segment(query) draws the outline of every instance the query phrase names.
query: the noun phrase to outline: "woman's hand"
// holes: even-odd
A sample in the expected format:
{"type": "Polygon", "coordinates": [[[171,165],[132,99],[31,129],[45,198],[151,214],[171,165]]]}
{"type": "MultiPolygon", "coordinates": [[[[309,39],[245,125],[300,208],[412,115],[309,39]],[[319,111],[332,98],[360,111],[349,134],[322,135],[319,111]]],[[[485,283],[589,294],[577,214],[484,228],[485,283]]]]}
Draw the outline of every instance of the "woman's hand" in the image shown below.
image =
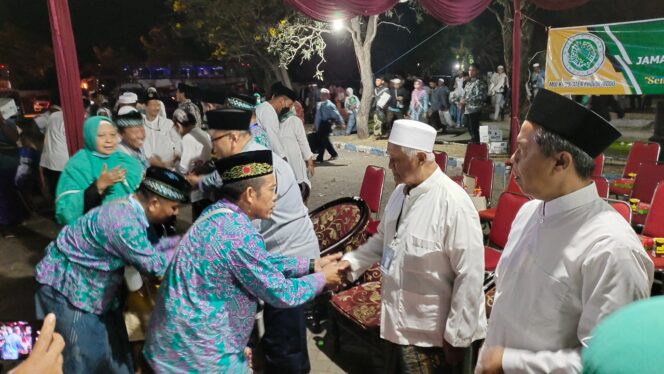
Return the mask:
{"type": "Polygon", "coordinates": [[[106,164],[104,164],[100,175],[97,179],[96,184],[97,189],[100,195],[104,193],[111,186],[116,183],[124,181],[126,177],[126,170],[120,166],[117,166],[109,171],[107,168],[106,164]]]}

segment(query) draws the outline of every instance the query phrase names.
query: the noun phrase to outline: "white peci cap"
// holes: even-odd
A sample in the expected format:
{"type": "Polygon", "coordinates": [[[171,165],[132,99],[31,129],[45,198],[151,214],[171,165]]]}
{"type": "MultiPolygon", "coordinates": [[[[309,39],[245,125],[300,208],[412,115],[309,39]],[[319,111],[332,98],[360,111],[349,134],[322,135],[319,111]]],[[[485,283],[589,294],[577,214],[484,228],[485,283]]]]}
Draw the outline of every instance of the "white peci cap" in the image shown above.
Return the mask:
{"type": "Polygon", "coordinates": [[[535,63],[532,65],[535,69],[535,67],[539,67],[541,65],[539,63],[535,63]]]}
{"type": "Polygon", "coordinates": [[[320,91],[321,94],[328,94],[331,92],[326,88],[322,88],[320,91]]]}
{"type": "Polygon", "coordinates": [[[434,128],[424,123],[417,121],[404,119],[395,121],[388,140],[392,144],[410,148],[427,152],[432,152],[437,133],[434,128]]]}
{"type": "Polygon", "coordinates": [[[119,96],[118,103],[121,104],[133,104],[137,103],[138,99],[138,97],[135,93],[131,92],[125,92],[119,96]]]}
{"type": "Polygon", "coordinates": [[[127,114],[131,112],[135,112],[139,111],[135,108],[130,106],[122,106],[118,111],[118,115],[123,115],[127,114]]]}

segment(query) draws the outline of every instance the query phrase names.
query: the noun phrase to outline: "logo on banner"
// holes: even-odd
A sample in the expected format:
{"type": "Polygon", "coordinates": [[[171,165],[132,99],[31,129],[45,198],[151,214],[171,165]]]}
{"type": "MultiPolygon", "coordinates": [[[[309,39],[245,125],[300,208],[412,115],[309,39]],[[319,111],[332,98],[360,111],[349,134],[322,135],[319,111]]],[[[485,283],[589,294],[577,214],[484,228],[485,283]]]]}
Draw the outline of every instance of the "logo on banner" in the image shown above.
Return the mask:
{"type": "Polygon", "coordinates": [[[569,37],[566,41],[562,49],[562,61],[565,68],[569,73],[578,76],[589,76],[596,72],[603,64],[605,57],[605,43],[598,37],[589,33],[582,33],[569,37]]]}

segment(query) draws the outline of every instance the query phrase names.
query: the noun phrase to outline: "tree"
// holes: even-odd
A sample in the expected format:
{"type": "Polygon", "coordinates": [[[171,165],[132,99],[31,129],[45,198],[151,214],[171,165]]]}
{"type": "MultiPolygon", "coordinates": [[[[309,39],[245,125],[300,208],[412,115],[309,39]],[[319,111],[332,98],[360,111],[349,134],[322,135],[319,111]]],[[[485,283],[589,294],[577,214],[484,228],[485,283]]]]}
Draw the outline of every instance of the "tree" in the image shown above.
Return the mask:
{"type": "Polygon", "coordinates": [[[212,57],[219,60],[249,63],[262,74],[263,82],[266,86],[276,80],[282,80],[287,87],[291,85],[287,70],[281,66],[273,54],[268,51],[268,41],[266,37],[271,29],[293,12],[280,0],[169,0],[172,8],[177,18],[173,27],[179,35],[185,37],[189,36],[208,45],[212,48],[212,57]]]}
{"type": "Polygon", "coordinates": [[[48,79],[54,68],[54,62],[53,51],[49,44],[42,42],[37,36],[16,27],[7,21],[0,29],[0,49],[3,53],[0,57],[0,63],[9,65],[11,70],[11,79],[14,87],[20,87],[24,89],[31,87],[44,87],[44,81],[48,79]]]}
{"type": "MultiPolygon", "coordinates": [[[[494,4],[498,7],[490,6],[488,9],[494,14],[499,24],[502,33],[503,47],[503,57],[506,64],[506,72],[513,75],[512,66],[512,49],[513,19],[514,11],[513,0],[495,0],[494,4]]],[[[522,16],[520,25],[522,34],[521,39],[521,47],[520,60],[522,61],[520,74],[521,78],[527,77],[528,69],[528,57],[533,36],[533,24],[528,18],[522,16]]],[[[531,13],[535,10],[534,4],[529,0],[520,0],[520,11],[522,15],[527,15],[531,13]]],[[[521,90],[522,96],[525,90],[521,90]]],[[[519,100],[523,103],[525,101],[519,100]]]]}
{"type": "MultiPolygon", "coordinates": [[[[286,68],[294,61],[297,56],[301,56],[300,62],[307,61],[316,55],[320,60],[316,67],[315,77],[321,80],[323,79],[323,72],[320,68],[325,59],[324,53],[326,45],[323,36],[332,32],[327,23],[311,20],[300,15],[294,15],[281,21],[276,28],[268,30],[268,36],[270,43],[268,49],[273,52],[278,54],[281,68],[286,68]]],[[[391,9],[383,15],[363,16],[357,16],[350,19],[348,24],[343,27],[351,37],[359,69],[363,92],[357,117],[357,131],[360,138],[367,138],[369,134],[368,127],[368,119],[374,90],[373,73],[371,62],[371,48],[380,24],[385,23],[408,30],[407,28],[387,20],[393,18],[398,19],[400,15],[391,9]]]]}

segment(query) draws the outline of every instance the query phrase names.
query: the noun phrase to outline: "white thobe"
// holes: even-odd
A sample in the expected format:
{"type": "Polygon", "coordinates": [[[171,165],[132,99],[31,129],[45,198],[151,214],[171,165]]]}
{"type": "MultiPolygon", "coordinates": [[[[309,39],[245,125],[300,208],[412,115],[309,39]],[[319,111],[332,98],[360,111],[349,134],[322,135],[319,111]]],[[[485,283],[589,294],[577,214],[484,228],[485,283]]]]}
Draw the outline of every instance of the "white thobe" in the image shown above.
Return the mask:
{"type": "Polygon", "coordinates": [[[257,122],[266,130],[272,151],[282,158],[286,157],[284,148],[279,137],[279,120],[278,115],[270,103],[266,101],[257,106],[255,110],[257,122]]]}
{"type": "Polygon", "coordinates": [[[168,167],[172,167],[175,159],[181,155],[182,151],[182,139],[171,120],[156,115],[154,120],[150,121],[146,118],[144,119],[145,137],[143,148],[146,157],[149,159],[154,156],[158,156],[168,167]]]}
{"type": "Polygon", "coordinates": [[[279,135],[285,150],[288,164],[292,167],[297,183],[305,183],[311,188],[311,183],[308,177],[306,161],[313,159],[313,154],[311,151],[306,135],[304,125],[300,119],[296,116],[291,116],[281,123],[279,129],[279,135]]]}
{"type": "Polygon", "coordinates": [[[65,132],[65,127],[63,113],[62,111],[56,111],[51,114],[48,119],[44,140],[44,145],[42,151],[40,162],[40,166],[55,171],[62,171],[70,158],[68,151],[65,132]]]}
{"type": "MultiPolygon", "coordinates": [[[[176,169],[181,174],[185,175],[193,171],[195,167],[211,159],[212,145],[210,137],[208,133],[197,127],[195,127],[182,138],[182,155],[176,169]]],[[[204,198],[203,193],[200,189],[193,189],[190,194],[190,198],[191,202],[196,202],[204,198]]]]}
{"type": "Polygon", "coordinates": [[[653,279],[653,265],[631,227],[616,211],[598,196],[595,185],[591,183],[586,187],[548,202],[533,200],[522,207],[512,225],[508,241],[496,271],[497,288],[485,346],[505,346],[502,363],[505,373],[572,373],[581,371],[580,349],[590,338],[590,331],[608,314],[635,300],[648,297],[653,279]]]}
{"type": "Polygon", "coordinates": [[[486,325],[483,288],[484,266],[484,251],[482,232],[477,211],[467,193],[458,185],[437,168],[429,178],[405,194],[405,185],[399,185],[391,195],[376,234],[358,249],[345,255],[343,259],[351,262],[351,278],[356,279],[371,265],[379,260],[385,265],[389,253],[393,251],[391,264],[382,273],[381,316],[380,327],[381,337],[391,342],[402,345],[431,346],[442,347],[443,339],[455,347],[468,347],[472,342],[485,337],[486,325]]]}

